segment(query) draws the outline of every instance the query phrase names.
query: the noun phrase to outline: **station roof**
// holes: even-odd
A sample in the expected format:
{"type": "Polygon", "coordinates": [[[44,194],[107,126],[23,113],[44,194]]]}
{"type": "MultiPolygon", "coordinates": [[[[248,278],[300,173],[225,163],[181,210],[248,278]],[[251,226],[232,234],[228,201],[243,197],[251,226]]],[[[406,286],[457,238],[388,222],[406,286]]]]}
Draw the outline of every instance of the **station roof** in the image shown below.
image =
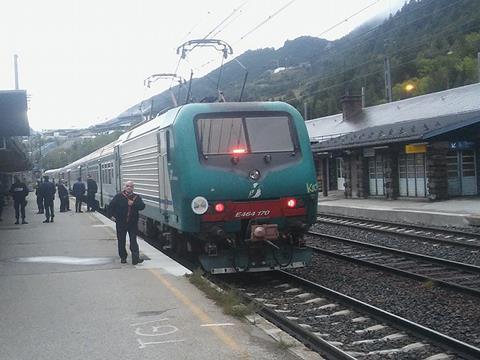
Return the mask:
{"type": "Polygon", "coordinates": [[[425,95],[415,97],[385,104],[364,108],[359,115],[348,121],[345,120],[342,113],[316,119],[305,121],[311,142],[322,142],[325,140],[370,128],[382,126],[393,126],[393,124],[417,120],[421,122],[434,118],[477,111],[480,111],[480,102],[478,101],[480,92],[480,83],[474,84],[425,95]]]}
{"type": "Polygon", "coordinates": [[[3,147],[0,150],[0,172],[14,172],[23,171],[31,169],[31,164],[26,154],[24,147],[18,139],[13,137],[6,137],[4,141],[0,145],[3,147]],[[3,148],[4,144],[6,148],[3,148]]]}
{"type": "Polygon", "coordinates": [[[0,136],[6,137],[11,136],[30,136],[30,130],[27,115],[27,99],[25,90],[12,90],[10,91],[0,91],[0,136]]]}
{"type": "Polygon", "coordinates": [[[393,143],[411,141],[426,140],[434,138],[459,129],[474,125],[480,124],[480,110],[461,113],[438,116],[377,126],[370,127],[326,140],[312,146],[313,152],[344,149],[393,143]]]}
{"type": "Polygon", "coordinates": [[[23,171],[32,167],[28,159],[23,145],[18,137],[31,135],[27,115],[27,99],[25,90],[10,90],[8,91],[0,91],[0,172],[12,172],[23,171]]]}

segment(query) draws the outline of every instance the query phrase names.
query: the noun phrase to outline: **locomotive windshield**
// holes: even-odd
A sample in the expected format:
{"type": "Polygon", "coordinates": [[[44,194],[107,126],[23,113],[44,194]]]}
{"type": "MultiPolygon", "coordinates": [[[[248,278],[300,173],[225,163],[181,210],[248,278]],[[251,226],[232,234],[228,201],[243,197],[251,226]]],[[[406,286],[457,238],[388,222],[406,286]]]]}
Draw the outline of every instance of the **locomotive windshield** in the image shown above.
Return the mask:
{"type": "Polygon", "coordinates": [[[246,116],[243,117],[200,118],[197,121],[198,136],[203,155],[227,154],[236,153],[287,152],[294,151],[294,146],[292,133],[290,125],[290,119],[286,116],[246,116]]]}

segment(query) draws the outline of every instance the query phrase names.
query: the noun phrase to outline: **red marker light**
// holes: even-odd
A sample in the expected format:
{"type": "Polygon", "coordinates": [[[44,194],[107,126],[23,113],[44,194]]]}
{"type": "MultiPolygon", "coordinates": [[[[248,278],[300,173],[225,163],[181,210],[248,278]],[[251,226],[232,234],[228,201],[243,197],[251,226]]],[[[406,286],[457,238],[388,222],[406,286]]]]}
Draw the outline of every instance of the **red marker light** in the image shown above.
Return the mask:
{"type": "Polygon", "coordinates": [[[246,149],[244,148],[235,148],[230,151],[234,154],[242,154],[246,153],[246,149]]]}
{"type": "Polygon", "coordinates": [[[215,206],[215,211],[219,213],[223,212],[225,208],[224,204],[222,203],[217,203],[215,206]]]}
{"type": "Polygon", "coordinates": [[[294,208],[295,207],[297,202],[296,199],[290,198],[292,199],[288,199],[287,202],[287,207],[292,208],[294,208]]]}

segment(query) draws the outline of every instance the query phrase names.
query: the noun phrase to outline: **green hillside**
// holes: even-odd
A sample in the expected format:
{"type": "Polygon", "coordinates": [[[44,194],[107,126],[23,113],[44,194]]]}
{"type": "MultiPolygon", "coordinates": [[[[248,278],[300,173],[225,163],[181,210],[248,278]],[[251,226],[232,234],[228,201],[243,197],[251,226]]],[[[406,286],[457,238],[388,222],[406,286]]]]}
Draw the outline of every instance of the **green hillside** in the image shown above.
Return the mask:
{"type": "MultiPolygon", "coordinates": [[[[305,102],[308,109],[308,117],[312,118],[337,113],[341,110],[339,99],[344,94],[361,94],[361,88],[365,87],[367,107],[386,102],[384,78],[384,59],[388,56],[391,66],[393,100],[439,91],[472,83],[478,81],[477,54],[480,50],[480,2],[476,0],[412,0],[396,13],[384,21],[365,24],[343,38],[332,42],[322,39],[310,37],[302,37],[287,42],[277,50],[271,48],[248,51],[237,58],[249,71],[248,79],[243,100],[283,100],[303,111],[305,102]],[[284,71],[272,73],[276,67],[287,67],[284,71]],[[408,83],[411,90],[405,90],[408,83]]],[[[238,100],[245,71],[233,60],[223,65],[220,87],[229,101],[238,100]]],[[[207,96],[215,96],[220,69],[216,69],[203,78],[194,80],[192,87],[193,100],[198,101],[207,96]]],[[[159,111],[170,105],[170,98],[164,93],[154,97],[154,110],[159,111]]],[[[180,88],[180,100],[185,100],[186,91],[180,88]]]]}

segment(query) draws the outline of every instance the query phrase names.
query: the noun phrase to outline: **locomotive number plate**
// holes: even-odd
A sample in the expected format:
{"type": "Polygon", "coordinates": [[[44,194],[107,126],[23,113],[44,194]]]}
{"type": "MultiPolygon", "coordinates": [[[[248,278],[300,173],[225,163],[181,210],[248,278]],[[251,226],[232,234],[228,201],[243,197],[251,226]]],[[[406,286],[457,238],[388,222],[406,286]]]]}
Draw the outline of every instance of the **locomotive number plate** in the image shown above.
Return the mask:
{"type": "Polygon", "coordinates": [[[261,217],[266,217],[270,215],[271,211],[269,210],[259,210],[255,211],[237,211],[235,214],[235,218],[242,218],[261,217]]]}

